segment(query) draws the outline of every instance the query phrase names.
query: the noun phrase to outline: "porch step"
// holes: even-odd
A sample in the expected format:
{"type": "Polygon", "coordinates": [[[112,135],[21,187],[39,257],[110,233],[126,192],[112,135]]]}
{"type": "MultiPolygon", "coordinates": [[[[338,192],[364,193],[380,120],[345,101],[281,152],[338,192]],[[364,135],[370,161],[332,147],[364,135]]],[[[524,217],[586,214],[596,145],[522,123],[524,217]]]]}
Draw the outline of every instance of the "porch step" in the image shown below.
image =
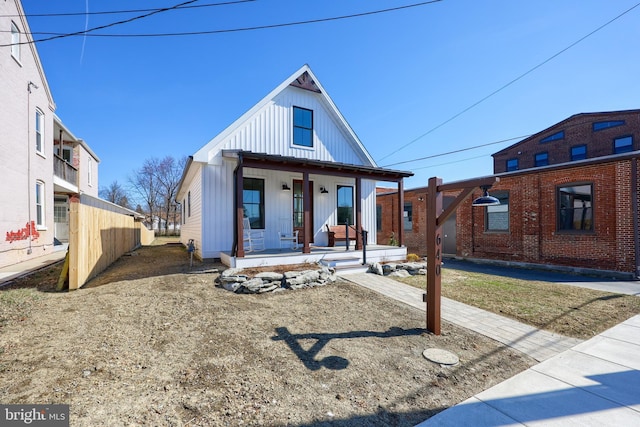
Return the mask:
{"type": "Polygon", "coordinates": [[[352,274],[366,273],[368,269],[368,265],[362,265],[360,258],[356,257],[350,258],[328,259],[321,260],[319,264],[335,269],[336,275],[341,276],[352,274]]]}

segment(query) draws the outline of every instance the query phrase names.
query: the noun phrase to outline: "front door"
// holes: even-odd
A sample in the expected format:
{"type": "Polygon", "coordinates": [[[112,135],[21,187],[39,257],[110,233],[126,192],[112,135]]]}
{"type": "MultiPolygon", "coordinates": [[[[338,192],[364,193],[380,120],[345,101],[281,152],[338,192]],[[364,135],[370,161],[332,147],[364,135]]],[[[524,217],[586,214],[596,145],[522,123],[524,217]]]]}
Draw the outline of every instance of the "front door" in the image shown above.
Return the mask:
{"type": "MultiPolygon", "coordinates": [[[[298,239],[300,243],[304,242],[304,201],[303,180],[293,180],[293,229],[298,231],[298,239]]],[[[309,242],[313,244],[313,226],[314,222],[313,217],[313,182],[309,180],[308,194],[310,198],[310,221],[312,232],[309,238],[309,242]]]]}

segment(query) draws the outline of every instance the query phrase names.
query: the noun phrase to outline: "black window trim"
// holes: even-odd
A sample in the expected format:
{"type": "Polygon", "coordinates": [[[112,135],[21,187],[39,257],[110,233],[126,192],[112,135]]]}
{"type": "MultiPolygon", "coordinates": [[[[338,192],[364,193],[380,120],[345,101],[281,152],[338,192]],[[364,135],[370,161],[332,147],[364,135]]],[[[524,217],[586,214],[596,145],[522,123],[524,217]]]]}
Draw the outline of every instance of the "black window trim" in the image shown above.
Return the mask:
{"type": "Polygon", "coordinates": [[[539,152],[534,154],[534,166],[537,167],[542,167],[547,166],[550,164],[549,161],[549,155],[548,151],[542,151],[544,152],[539,152]],[[538,156],[541,155],[545,155],[546,157],[546,164],[542,165],[538,165],[538,156]]]}
{"type": "Polygon", "coordinates": [[[623,135],[614,137],[612,141],[612,153],[615,154],[620,154],[629,152],[634,151],[633,148],[634,141],[633,138],[633,134],[629,134],[627,135],[623,135]],[[626,151],[618,152],[616,152],[616,141],[625,138],[630,138],[631,140],[630,149],[626,151]]]}
{"type": "Polygon", "coordinates": [[[297,106],[294,105],[292,109],[292,131],[291,142],[292,146],[297,148],[310,149],[314,149],[314,110],[306,108],[297,106]],[[296,109],[308,111],[311,113],[311,127],[307,128],[302,126],[297,126],[295,122],[295,111],[296,109]],[[309,145],[295,144],[295,128],[307,129],[311,131],[311,144],[309,145]]]}
{"type": "Polygon", "coordinates": [[[595,201],[595,183],[592,181],[578,181],[574,182],[570,182],[557,184],[555,190],[555,206],[556,224],[555,226],[556,234],[565,235],[591,235],[596,234],[595,228],[596,224],[595,201]],[[559,192],[560,188],[582,186],[588,184],[591,188],[591,208],[592,212],[591,217],[592,225],[592,229],[583,231],[571,229],[572,230],[560,229],[560,201],[559,192]]]}
{"type": "Polygon", "coordinates": [[[588,153],[588,148],[587,144],[580,144],[572,146],[569,149],[569,154],[571,161],[575,161],[587,159],[588,153]],[[584,147],[584,158],[580,159],[574,159],[574,157],[573,150],[580,147],[584,147]]]}
{"type": "Polygon", "coordinates": [[[491,195],[499,199],[504,199],[506,195],[508,211],[507,209],[508,229],[489,229],[489,210],[490,206],[485,207],[484,218],[484,232],[494,234],[510,234],[511,220],[510,222],[511,208],[510,190],[500,190],[499,191],[491,192],[491,195]]]}

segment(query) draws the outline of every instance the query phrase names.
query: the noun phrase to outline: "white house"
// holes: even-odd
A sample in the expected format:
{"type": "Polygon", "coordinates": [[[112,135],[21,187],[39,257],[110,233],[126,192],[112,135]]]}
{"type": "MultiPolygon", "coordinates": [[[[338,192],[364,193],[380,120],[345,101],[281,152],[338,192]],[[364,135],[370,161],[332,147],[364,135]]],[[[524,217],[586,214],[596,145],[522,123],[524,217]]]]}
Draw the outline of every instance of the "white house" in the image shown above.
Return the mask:
{"type": "MultiPolygon", "coordinates": [[[[270,250],[282,248],[281,233],[297,232],[301,254],[311,254],[313,248],[326,247],[328,243],[327,227],[349,222],[358,230],[356,248],[362,247],[360,230],[369,230],[367,244],[376,244],[376,212],[375,189],[377,180],[396,182],[401,191],[403,179],[413,173],[379,168],[309,67],[304,65],[192,156],[185,168],[177,196],[183,208],[182,243],[194,241],[197,256],[201,258],[220,258],[231,265],[252,251],[264,249],[262,263],[270,250]],[[245,217],[249,220],[251,229],[263,235],[259,247],[247,247],[245,217]]],[[[403,258],[406,252],[402,246],[399,256],[403,258]]]]}

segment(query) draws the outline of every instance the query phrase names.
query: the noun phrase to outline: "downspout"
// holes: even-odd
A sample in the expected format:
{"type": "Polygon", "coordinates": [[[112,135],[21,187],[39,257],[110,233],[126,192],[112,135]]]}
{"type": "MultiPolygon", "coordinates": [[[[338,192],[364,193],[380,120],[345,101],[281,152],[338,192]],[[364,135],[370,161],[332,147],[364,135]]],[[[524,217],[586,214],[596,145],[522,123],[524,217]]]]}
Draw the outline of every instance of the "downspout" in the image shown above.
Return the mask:
{"type": "Polygon", "coordinates": [[[637,169],[638,158],[634,157],[631,160],[631,190],[632,211],[634,235],[635,257],[635,278],[640,280],[640,235],[638,213],[638,167],[637,169]]]}
{"type": "Polygon", "coordinates": [[[32,254],[32,239],[33,232],[32,228],[31,205],[31,167],[30,154],[31,150],[30,129],[30,118],[31,114],[30,107],[30,96],[32,87],[38,89],[38,86],[33,83],[34,82],[29,81],[27,87],[28,95],[27,110],[27,141],[28,163],[27,167],[28,173],[27,185],[28,189],[27,193],[28,197],[28,223],[27,227],[29,231],[28,247],[27,254],[28,255],[32,254]]]}

